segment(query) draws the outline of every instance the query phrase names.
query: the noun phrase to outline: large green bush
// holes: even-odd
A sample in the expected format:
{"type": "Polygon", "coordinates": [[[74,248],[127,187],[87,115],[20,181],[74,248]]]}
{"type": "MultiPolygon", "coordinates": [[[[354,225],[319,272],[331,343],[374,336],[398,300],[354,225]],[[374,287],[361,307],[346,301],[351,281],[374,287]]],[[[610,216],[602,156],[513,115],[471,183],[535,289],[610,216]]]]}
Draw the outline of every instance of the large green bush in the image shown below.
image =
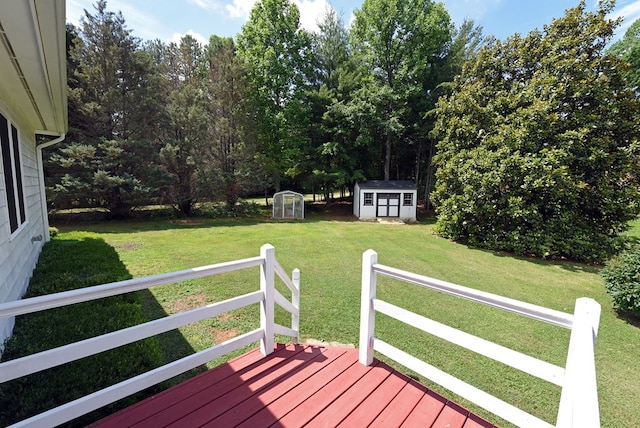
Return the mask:
{"type": "Polygon", "coordinates": [[[586,13],[584,0],[578,7],[568,10],[565,17],[555,20],[542,31],[534,31],[524,38],[516,34],[505,41],[494,40],[482,49],[475,59],[467,63],[455,81],[451,94],[441,98],[437,106],[434,135],[439,141],[434,162],[437,167],[437,182],[432,197],[438,215],[437,231],[443,236],[485,248],[541,257],[566,257],[583,261],[606,260],[617,248],[617,236],[638,213],[639,190],[637,168],[640,104],[634,94],[625,88],[623,61],[603,53],[616,25],[605,18],[612,3],[603,1],[598,12],[586,13]]]}
{"type": "Polygon", "coordinates": [[[604,279],[606,291],[612,297],[615,308],[624,313],[630,313],[640,318],[640,246],[637,245],[623,252],[609,261],[604,269],[602,269],[601,274],[604,279]]]}
{"type": "MultiPolygon", "coordinates": [[[[6,426],[134,376],[161,365],[163,356],[155,338],[150,338],[12,381],[0,384],[0,426],[6,426]]],[[[142,310],[139,293],[127,294],[25,315],[17,317],[13,336],[7,341],[2,361],[10,360],[145,322],[146,318],[142,310]]],[[[26,297],[32,297],[131,278],[114,249],[102,240],[82,234],[74,235],[65,234],[57,237],[45,245],[31,281],[26,297]]],[[[137,400],[133,396],[72,422],[68,426],[83,426],[137,400]]]]}

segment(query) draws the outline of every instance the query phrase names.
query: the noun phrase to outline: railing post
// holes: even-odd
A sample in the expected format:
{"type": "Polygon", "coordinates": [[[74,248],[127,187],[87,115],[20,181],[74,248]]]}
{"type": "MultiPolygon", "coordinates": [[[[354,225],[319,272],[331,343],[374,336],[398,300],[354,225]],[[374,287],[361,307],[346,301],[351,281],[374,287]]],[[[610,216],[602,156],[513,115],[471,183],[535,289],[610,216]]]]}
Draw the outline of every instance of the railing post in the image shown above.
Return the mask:
{"type": "Polygon", "coordinates": [[[264,260],[260,270],[260,288],[263,294],[263,299],[260,306],[260,326],[263,333],[263,338],[260,343],[261,353],[266,356],[274,351],[274,304],[275,300],[274,296],[275,254],[275,249],[271,244],[266,244],[261,247],[260,255],[264,260]]]}
{"type": "Polygon", "coordinates": [[[292,305],[296,308],[297,312],[296,314],[292,314],[292,329],[297,332],[297,336],[295,339],[295,343],[300,343],[300,319],[299,315],[300,311],[300,270],[296,268],[292,272],[292,282],[295,288],[296,292],[292,293],[292,305]]]}
{"type": "Polygon", "coordinates": [[[373,265],[377,263],[378,254],[373,250],[370,249],[363,253],[362,264],[362,278],[361,301],[359,352],[359,361],[366,366],[372,365],[373,359],[373,346],[375,323],[375,312],[373,309],[373,300],[376,296],[376,274],[373,270],[373,265]]]}
{"type": "Polygon", "coordinates": [[[564,380],[558,413],[557,428],[600,427],[600,422],[595,361],[595,348],[600,319],[601,307],[595,300],[588,298],[580,298],[576,300],[573,324],[570,337],[564,380]]]}

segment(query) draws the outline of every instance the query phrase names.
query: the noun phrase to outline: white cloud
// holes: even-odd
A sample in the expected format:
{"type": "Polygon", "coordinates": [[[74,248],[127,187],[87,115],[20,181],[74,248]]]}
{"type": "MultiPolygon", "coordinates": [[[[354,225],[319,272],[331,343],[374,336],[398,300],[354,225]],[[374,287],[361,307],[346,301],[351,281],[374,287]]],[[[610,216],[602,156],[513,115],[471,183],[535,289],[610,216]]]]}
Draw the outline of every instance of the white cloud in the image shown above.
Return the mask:
{"type": "Polygon", "coordinates": [[[625,20],[623,22],[616,32],[616,36],[623,36],[627,29],[632,25],[634,21],[640,18],[640,0],[635,0],[628,2],[621,2],[617,8],[611,13],[609,17],[613,19],[621,17],[625,20]]]}
{"type": "MultiPolygon", "coordinates": [[[[145,40],[163,39],[163,25],[148,13],[135,7],[125,0],[109,0],[107,6],[107,11],[114,12],[122,12],[125,19],[125,24],[128,29],[132,31],[133,35],[145,40]]],[[[86,10],[91,14],[95,14],[96,10],[94,6],[93,0],[66,0],[66,21],[79,27],[81,18],[85,16],[84,10],[86,10]]]]}
{"type": "Polygon", "coordinates": [[[640,0],[636,0],[625,5],[620,5],[623,7],[618,7],[612,12],[611,17],[613,18],[624,17],[626,20],[630,18],[633,20],[638,18],[640,15],[640,0]]]}
{"type": "MultiPolygon", "coordinates": [[[[191,36],[203,46],[208,44],[208,39],[200,34],[190,29],[190,30],[187,31],[186,35],[190,35],[191,36]]],[[[185,36],[185,34],[175,33],[174,33],[170,41],[179,44],[181,39],[185,36]]]]}
{"type": "Polygon", "coordinates": [[[353,26],[355,22],[356,16],[354,12],[352,12],[349,17],[348,21],[347,28],[351,29],[353,26]]]}
{"type": "Polygon", "coordinates": [[[257,0],[233,0],[233,4],[227,4],[225,7],[231,18],[241,18],[246,20],[249,18],[251,10],[255,4],[257,0]]]}
{"type": "MultiPolygon", "coordinates": [[[[300,12],[300,21],[301,27],[309,31],[317,32],[318,28],[317,21],[323,17],[328,7],[332,7],[327,0],[293,0],[300,12]]],[[[251,11],[257,0],[233,0],[233,3],[225,5],[225,9],[231,18],[240,18],[248,21],[251,11]]],[[[189,0],[195,2],[213,1],[211,0],[189,0]]]]}
{"type": "Polygon", "coordinates": [[[81,1],[75,0],[66,0],[66,22],[71,23],[76,26],[79,26],[81,17],[85,16],[84,15],[84,11],[85,7],[81,1]]]}
{"type": "Polygon", "coordinates": [[[453,22],[458,23],[462,23],[465,18],[472,18],[475,22],[479,22],[493,10],[497,8],[504,0],[442,0],[445,6],[450,15],[453,22]]]}
{"type": "Polygon", "coordinates": [[[115,11],[121,11],[125,19],[125,22],[128,29],[132,29],[136,33],[135,35],[146,40],[150,40],[162,37],[161,24],[156,19],[152,18],[148,12],[139,9],[133,6],[127,0],[109,0],[108,5],[108,10],[115,11]]]}
{"type": "Polygon", "coordinates": [[[189,3],[193,4],[202,9],[209,11],[215,11],[215,12],[219,11],[223,8],[222,7],[221,3],[217,0],[188,0],[189,3]]]}
{"type": "Polygon", "coordinates": [[[294,0],[294,2],[298,7],[300,11],[300,23],[302,28],[312,32],[318,32],[319,30],[317,23],[325,14],[328,8],[333,8],[326,0],[294,0]]]}

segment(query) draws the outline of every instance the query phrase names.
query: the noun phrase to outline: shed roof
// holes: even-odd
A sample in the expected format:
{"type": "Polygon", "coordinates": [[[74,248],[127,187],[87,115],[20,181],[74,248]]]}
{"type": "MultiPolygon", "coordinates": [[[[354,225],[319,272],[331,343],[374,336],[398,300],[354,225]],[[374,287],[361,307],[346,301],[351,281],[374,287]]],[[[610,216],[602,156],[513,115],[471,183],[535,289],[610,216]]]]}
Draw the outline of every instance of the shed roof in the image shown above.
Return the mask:
{"type": "Polygon", "coordinates": [[[417,189],[417,185],[413,182],[409,180],[369,180],[365,182],[359,182],[358,185],[361,189],[388,189],[409,190],[413,190],[417,189]]]}
{"type": "Polygon", "coordinates": [[[300,193],[289,190],[284,190],[286,191],[281,191],[274,194],[274,197],[280,195],[295,195],[304,198],[304,195],[300,194],[300,193]]]}

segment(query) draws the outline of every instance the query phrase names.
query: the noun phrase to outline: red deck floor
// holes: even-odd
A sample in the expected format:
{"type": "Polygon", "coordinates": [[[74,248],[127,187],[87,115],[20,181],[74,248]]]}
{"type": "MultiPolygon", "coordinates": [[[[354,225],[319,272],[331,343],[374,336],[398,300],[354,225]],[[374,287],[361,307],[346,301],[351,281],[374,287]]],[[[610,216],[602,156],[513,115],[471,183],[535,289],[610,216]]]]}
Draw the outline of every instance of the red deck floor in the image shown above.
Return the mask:
{"type": "Polygon", "coordinates": [[[405,426],[465,428],[494,427],[490,423],[377,360],[369,368],[358,363],[358,350],[350,348],[332,348],[301,345],[278,345],[273,353],[264,358],[256,349],[134,405],[96,423],[96,427],[229,427],[233,426],[256,427],[296,427],[300,426],[323,427],[343,426],[348,427],[374,426],[387,427],[405,426]]]}

